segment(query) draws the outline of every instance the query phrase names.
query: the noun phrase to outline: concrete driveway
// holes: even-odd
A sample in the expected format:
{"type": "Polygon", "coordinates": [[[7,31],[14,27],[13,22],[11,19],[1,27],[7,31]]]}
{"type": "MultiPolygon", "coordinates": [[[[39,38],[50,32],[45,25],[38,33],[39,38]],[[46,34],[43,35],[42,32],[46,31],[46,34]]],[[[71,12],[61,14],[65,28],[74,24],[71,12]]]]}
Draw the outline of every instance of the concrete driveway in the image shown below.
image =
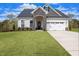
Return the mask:
{"type": "Polygon", "coordinates": [[[65,31],[48,31],[48,33],[56,39],[60,44],[61,45],[73,56],[79,56],[79,33],[75,32],[65,31]]]}

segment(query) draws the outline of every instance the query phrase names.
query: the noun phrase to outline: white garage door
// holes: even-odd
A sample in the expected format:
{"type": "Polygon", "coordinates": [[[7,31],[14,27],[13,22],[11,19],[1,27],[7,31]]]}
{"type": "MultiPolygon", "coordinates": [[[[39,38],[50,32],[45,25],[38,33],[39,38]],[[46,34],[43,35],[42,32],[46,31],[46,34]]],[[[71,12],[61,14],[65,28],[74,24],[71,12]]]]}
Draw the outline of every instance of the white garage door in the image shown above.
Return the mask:
{"type": "Polygon", "coordinates": [[[47,27],[46,25],[47,29],[48,30],[65,30],[65,23],[63,22],[47,22],[47,27]]]}

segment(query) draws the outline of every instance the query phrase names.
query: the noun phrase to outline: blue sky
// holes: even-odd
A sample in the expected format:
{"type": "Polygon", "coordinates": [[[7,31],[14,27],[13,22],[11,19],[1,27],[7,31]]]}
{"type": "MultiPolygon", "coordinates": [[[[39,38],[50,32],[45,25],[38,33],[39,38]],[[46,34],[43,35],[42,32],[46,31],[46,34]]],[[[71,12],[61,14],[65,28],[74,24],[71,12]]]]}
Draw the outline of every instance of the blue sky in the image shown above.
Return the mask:
{"type": "MultiPolygon", "coordinates": [[[[11,13],[17,16],[24,8],[33,8],[34,9],[40,6],[43,6],[45,4],[43,3],[34,3],[36,4],[32,3],[0,3],[0,21],[2,21],[6,19],[6,15],[8,14],[12,14],[11,13]]],[[[50,5],[50,6],[59,10],[66,14],[70,13],[75,15],[75,17],[73,17],[79,19],[79,4],[77,3],[52,3],[48,5],[50,5]]]]}

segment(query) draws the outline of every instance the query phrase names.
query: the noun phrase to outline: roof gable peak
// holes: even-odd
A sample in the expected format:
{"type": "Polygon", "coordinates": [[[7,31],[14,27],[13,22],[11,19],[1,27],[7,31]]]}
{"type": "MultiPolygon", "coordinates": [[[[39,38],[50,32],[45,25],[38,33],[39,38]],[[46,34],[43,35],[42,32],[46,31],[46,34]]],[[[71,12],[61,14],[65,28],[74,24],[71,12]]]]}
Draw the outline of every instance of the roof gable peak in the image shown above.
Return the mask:
{"type": "Polygon", "coordinates": [[[36,11],[40,9],[46,13],[47,15],[48,12],[40,6],[40,7],[37,8],[31,12],[32,14],[36,11]]]}

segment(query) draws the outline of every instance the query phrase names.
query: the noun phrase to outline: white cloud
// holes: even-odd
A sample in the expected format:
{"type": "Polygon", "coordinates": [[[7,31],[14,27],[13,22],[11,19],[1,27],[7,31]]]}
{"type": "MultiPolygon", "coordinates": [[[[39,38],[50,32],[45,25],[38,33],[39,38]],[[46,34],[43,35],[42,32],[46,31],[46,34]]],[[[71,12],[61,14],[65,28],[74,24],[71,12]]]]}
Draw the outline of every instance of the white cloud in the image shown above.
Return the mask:
{"type": "Polygon", "coordinates": [[[66,14],[70,14],[69,13],[74,15],[74,18],[79,19],[79,15],[78,17],[79,13],[75,7],[71,8],[66,8],[62,6],[58,6],[60,7],[56,8],[66,14]]]}
{"type": "Polygon", "coordinates": [[[0,22],[4,21],[6,18],[2,17],[0,17],[0,22]]]}
{"type": "Polygon", "coordinates": [[[20,12],[24,9],[21,8],[15,8],[17,9],[13,9],[13,11],[20,12]]]}
{"type": "Polygon", "coordinates": [[[24,8],[28,9],[26,8],[33,9],[37,8],[37,6],[33,4],[25,3],[23,4],[19,7],[24,9],[24,8]]]}
{"type": "MultiPolygon", "coordinates": [[[[5,17],[9,14],[13,14],[17,17],[20,12],[24,9],[26,9],[24,8],[28,9],[26,8],[33,9],[37,8],[37,6],[33,4],[28,4],[30,3],[26,4],[25,3],[19,6],[17,7],[19,8],[14,9],[10,10],[12,9],[6,8],[5,9],[4,13],[0,14],[0,21],[2,21],[6,19],[8,17],[5,17]]],[[[0,8],[1,11],[3,9],[1,8],[0,8]]]]}
{"type": "Polygon", "coordinates": [[[14,16],[17,17],[20,12],[13,12],[15,11],[9,12],[5,11],[5,13],[1,14],[0,15],[0,22],[5,21],[3,20],[7,19],[7,15],[10,14],[16,15],[14,16]]]}
{"type": "Polygon", "coordinates": [[[76,10],[74,10],[70,11],[72,10],[68,10],[66,11],[62,11],[63,13],[68,14],[69,14],[69,13],[74,15],[73,19],[74,18],[79,19],[79,12],[76,10]]]}
{"type": "Polygon", "coordinates": [[[64,10],[68,10],[68,9],[61,6],[60,5],[57,9],[61,11],[64,10]]]}
{"type": "MultiPolygon", "coordinates": [[[[19,6],[18,7],[18,8],[12,10],[14,11],[10,12],[9,13],[11,13],[17,16],[23,9],[33,9],[37,8],[37,6],[33,4],[25,3],[19,6]]],[[[8,12],[5,13],[7,14],[8,12]]]]}
{"type": "Polygon", "coordinates": [[[5,13],[1,14],[0,13],[0,17],[5,17],[9,14],[11,14],[15,15],[15,17],[21,12],[17,12],[11,11],[12,12],[5,11],[5,13]]]}
{"type": "Polygon", "coordinates": [[[18,7],[18,8],[12,10],[20,12],[24,9],[33,9],[37,8],[37,6],[33,4],[25,3],[19,6],[18,7]]]}
{"type": "Polygon", "coordinates": [[[74,18],[78,18],[77,19],[79,18],[77,15],[79,15],[79,13],[75,7],[71,8],[66,8],[62,6],[58,6],[60,7],[56,8],[66,14],[70,14],[68,13],[73,14],[74,14],[74,18]]]}
{"type": "Polygon", "coordinates": [[[12,9],[8,8],[4,8],[6,11],[10,11],[12,9]]]}
{"type": "Polygon", "coordinates": [[[73,17],[79,20],[79,16],[75,17],[73,17]]]}
{"type": "Polygon", "coordinates": [[[79,15],[79,11],[78,13],[77,10],[68,10],[64,11],[61,12],[64,12],[66,14],[70,13],[75,15],[79,15]]]}

